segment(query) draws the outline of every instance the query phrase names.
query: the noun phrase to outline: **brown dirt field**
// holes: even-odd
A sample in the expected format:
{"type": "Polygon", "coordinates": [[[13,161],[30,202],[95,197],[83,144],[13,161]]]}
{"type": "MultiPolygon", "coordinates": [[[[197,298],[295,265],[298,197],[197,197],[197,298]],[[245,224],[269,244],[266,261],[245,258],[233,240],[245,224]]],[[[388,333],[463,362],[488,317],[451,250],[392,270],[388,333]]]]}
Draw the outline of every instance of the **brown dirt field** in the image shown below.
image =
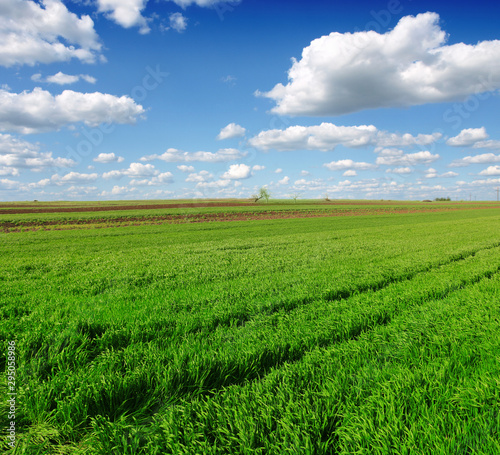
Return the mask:
{"type": "MultiPolygon", "coordinates": [[[[249,201],[245,202],[221,202],[204,202],[182,203],[154,204],[135,204],[111,206],[104,206],[96,205],[69,207],[50,204],[44,204],[41,207],[36,204],[23,205],[19,204],[0,205],[0,215],[12,214],[49,213],[94,212],[134,210],[146,210],[163,209],[186,208],[225,207],[259,206],[254,203],[249,201]]],[[[328,202],[322,201],[315,202],[307,202],[307,205],[316,205],[324,207],[347,206],[369,206],[413,205],[417,202],[411,201],[333,201],[328,202]]],[[[439,203],[432,203],[432,207],[439,207],[443,206],[439,203]]]]}
{"type": "Polygon", "coordinates": [[[127,226],[196,223],[220,221],[239,221],[285,219],[300,218],[331,217],[373,215],[392,214],[415,213],[444,212],[460,210],[495,208],[500,208],[498,205],[478,207],[447,207],[439,206],[420,208],[394,208],[388,209],[376,208],[359,209],[336,211],[318,211],[314,212],[297,210],[261,212],[224,212],[205,214],[179,214],[156,216],[136,217],[100,218],[93,219],[30,221],[16,223],[0,221],[0,230],[6,233],[11,232],[46,230],[57,230],[99,228],[108,228],[122,226],[127,226]]]}
{"type": "Polygon", "coordinates": [[[12,209],[0,209],[0,214],[17,214],[40,213],[56,213],[79,212],[117,211],[130,210],[166,209],[177,208],[191,208],[214,207],[229,207],[248,206],[250,203],[221,202],[223,203],[207,202],[209,203],[192,203],[170,204],[133,205],[113,206],[98,206],[76,207],[66,207],[46,206],[38,208],[19,208],[27,206],[9,206],[11,207],[16,207],[12,209]]]}

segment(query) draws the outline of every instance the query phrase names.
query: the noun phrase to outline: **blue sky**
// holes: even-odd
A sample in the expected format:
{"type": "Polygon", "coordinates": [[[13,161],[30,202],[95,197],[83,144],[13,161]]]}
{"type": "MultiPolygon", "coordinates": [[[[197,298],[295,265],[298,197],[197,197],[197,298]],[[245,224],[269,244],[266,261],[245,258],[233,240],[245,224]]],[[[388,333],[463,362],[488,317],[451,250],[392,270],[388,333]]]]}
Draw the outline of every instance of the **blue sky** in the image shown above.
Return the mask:
{"type": "Polygon", "coordinates": [[[500,5],[480,0],[471,3],[404,0],[344,2],[333,1],[115,0],[1,0],[0,13],[0,200],[84,200],[248,197],[265,185],[274,197],[288,198],[297,193],[303,198],[423,199],[448,196],[455,200],[495,200],[500,181],[500,127],[498,121],[500,78],[500,5]]]}

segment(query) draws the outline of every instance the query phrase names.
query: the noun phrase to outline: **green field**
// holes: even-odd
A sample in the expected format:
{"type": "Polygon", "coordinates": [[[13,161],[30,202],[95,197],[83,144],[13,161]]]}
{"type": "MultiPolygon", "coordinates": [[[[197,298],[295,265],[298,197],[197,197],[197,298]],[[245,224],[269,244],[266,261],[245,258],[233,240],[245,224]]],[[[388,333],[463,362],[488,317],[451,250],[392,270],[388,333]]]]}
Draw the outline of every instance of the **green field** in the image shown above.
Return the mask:
{"type": "MultiPolygon", "coordinates": [[[[1,214],[0,253],[0,334],[3,350],[2,369],[6,371],[8,342],[15,341],[16,447],[9,454],[397,454],[499,454],[500,446],[500,206],[492,204],[449,204],[398,203],[332,206],[305,201],[299,204],[262,204],[245,207],[160,209],[100,212],[1,214]],[[218,213],[269,212],[269,219],[195,222],[187,215],[218,213]],[[296,211],[294,218],[272,219],[280,211],[296,211]],[[83,225],[68,224],[70,220],[95,220],[83,225]],[[179,223],[160,217],[181,214],[179,223]]],[[[2,397],[8,397],[7,379],[1,382],[2,397]]],[[[2,416],[9,414],[7,399],[2,399],[2,416]]],[[[4,431],[2,445],[7,452],[9,441],[4,431]]]]}

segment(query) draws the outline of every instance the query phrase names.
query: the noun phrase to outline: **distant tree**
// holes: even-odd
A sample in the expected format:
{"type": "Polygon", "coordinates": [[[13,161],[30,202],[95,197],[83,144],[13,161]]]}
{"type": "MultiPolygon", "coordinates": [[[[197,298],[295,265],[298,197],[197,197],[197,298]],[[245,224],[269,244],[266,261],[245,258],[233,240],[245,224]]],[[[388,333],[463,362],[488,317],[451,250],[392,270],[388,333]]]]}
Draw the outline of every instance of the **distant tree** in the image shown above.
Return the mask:
{"type": "Polygon", "coordinates": [[[295,204],[297,200],[297,199],[301,197],[302,195],[303,194],[297,192],[295,193],[294,193],[290,195],[294,201],[295,204]]]}
{"type": "Polygon", "coordinates": [[[325,193],[325,201],[329,202],[330,200],[328,194],[329,193],[325,193]]]}
{"type": "Polygon", "coordinates": [[[254,202],[258,202],[261,199],[265,199],[268,204],[269,198],[270,200],[271,195],[268,189],[264,187],[260,188],[260,189],[258,194],[251,195],[254,200],[254,202]]]}
{"type": "Polygon", "coordinates": [[[443,198],[435,198],[435,202],[436,201],[440,202],[451,201],[450,197],[445,197],[447,198],[441,197],[443,198]]]}

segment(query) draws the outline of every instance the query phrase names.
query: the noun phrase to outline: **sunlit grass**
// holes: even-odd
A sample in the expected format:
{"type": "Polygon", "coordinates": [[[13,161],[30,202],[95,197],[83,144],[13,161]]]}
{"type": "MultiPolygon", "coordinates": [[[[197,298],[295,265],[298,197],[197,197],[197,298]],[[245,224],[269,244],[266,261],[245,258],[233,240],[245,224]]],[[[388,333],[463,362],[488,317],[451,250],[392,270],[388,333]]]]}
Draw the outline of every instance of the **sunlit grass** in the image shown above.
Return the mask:
{"type": "Polygon", "coordinates": [[[0,290],[0,338],[18,341],[18,453],[161,454],[168,453],[355,454],[500,453],[499,437],[500,338],[498,304],[500,297],[500,213],[494,209],[453,212],[398,214],[367,216],[117,227],[100,230],[26,232],[1,234],[0,290]]]}

